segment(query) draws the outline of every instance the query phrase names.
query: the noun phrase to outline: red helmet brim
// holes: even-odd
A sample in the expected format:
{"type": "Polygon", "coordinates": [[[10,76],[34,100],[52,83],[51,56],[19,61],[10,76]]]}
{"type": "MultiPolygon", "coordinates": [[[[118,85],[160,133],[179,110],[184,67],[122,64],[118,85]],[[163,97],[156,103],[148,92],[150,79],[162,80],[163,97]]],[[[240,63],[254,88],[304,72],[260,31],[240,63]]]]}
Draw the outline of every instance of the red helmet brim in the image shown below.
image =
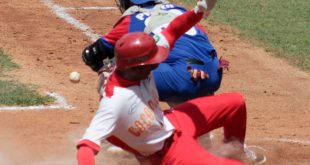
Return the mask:
{"type": "Polygon", "coordinates": [[[162,46],[158,46],[157,49],[156,53],[152,56],[153,57],[144,62],[140,64],[140,66],[145,65],[158,64],[166,60],[168,56],[169,51],[168,48],[166,48],[162,46]]]}

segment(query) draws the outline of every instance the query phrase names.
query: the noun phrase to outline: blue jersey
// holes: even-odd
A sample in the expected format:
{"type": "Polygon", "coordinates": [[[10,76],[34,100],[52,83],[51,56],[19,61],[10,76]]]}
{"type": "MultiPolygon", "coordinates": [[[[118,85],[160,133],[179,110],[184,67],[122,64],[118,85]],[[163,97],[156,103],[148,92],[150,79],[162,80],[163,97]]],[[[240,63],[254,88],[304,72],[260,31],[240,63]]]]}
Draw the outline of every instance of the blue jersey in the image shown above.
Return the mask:
{"type": "MultiPolygon", "coordinates": [[[[153,73],[161,101],[175,102],[179,102],[205,95],[213,94],[220,86],[222,75],[222,70],[219,69],[219,61],[215,50],[210,42],[206,33],[198,26],[194,26],[178,39],[170,53],[168,58],[153,71],[153,73]],[[190,75],[187,70],[187,65],[189,65],[193,68],[202,70],[209,74],[209,78],[204,80],[198,80],[196,81],[192,80],[190,75]]],[[[136,13],[122,17],[120,20],[108,34],[102,37],[102,41],[106,47],[113,51],[115,43],[122,35],[130,32],[145,31],[152,18],[152,13],[146,12],[138,12],[136,13]]],[[[187,11],[183,8],[173,4],[162,4],[161,10],[170,12],[177,16],[187,11]]],[[[150,35],[159,33],[169,24],[169,20],[152,29],[150,35]]],[[[151,8],[155,6],[148,6],[151,8]]]]}

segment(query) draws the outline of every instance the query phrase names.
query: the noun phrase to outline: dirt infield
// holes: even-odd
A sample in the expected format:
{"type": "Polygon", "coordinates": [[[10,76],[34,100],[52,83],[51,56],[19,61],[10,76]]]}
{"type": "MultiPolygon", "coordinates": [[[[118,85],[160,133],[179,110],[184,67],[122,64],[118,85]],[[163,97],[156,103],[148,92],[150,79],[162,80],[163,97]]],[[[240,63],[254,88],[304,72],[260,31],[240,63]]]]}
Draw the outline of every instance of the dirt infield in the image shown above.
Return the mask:
{"type": "MultiPolygon", "coordinates": [[[[69,110],[58,109],[54,110],[19,111],[0,111],[0,164],[28,164],[41,165],[60,164],[58,165],[76,164],[75,157],[75,144],[82,135],[95,112],[98,104],[98,98],[96,90],[97,75],[84,65],[81,59],[80,54],[83,48],[90,43],[90,39],[83,32],[57,16],[42,0],[0,0],[0,45],[6,53],[10,54],[15,62],[21,65],[21,69],[9,73],[10,78],[21,82],[38,85],[40,92],[54,91],[66,97],[67,101],[76,108],[69,110]],[[71,83],[68,78],[70,72],[75,70],[81,73],[81,82],[76,84],[71,83]]],[[[227,27],[207,25],[205,28],[220,55],[228,59],[231,65],[230,70],[225,73],[222,86],[219,92],[238,91],[246,97],[248,112],[248,125],[246,143],[250,145],[255,145],[265,148],[268,158],[268,164],[295,165],[310,165],[310,75],[288,65],[285,61],[272,57],[270,53],[261,48],[251,45],[248,41],[242,40],[236,35],[236,31],[227,27]]],[[[80,0],[71,1],[59,0],[52,1],[64,7],[72,7],[67,12],[73,17],[89,26],[95,33],[104,34],[110,29],[120,15],[118,10],[87,9],[71,9],[85,7],[103,7],[114,6],[114,0],[92,0],[88,1],[80,0]]],[[[131,155],[113,156],[107,153],[104,146],[102,151],[97,157],[98,162],[109,162],[109,164],[137,164],[131,155]]]]}

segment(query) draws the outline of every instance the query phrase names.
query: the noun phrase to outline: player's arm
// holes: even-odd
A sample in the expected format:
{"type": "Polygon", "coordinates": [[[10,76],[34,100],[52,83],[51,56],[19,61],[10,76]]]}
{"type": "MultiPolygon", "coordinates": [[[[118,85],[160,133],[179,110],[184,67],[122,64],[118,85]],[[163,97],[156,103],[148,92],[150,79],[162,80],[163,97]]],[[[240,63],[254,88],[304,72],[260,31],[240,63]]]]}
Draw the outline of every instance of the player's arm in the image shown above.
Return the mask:
{"type": "Polygon", "coordinates": [[[78,142],[77,147],[77,158],[79,165],[94,165],[95,163],[95,156],[100,150],[100,146],[102,142],[106,139],[111,136],[117,122],[118,118],[117,112],[120,112],[114,109],[110,108],[110,104],[105,104],[103,100],[102,102],[101,100],[99,108],[96,113],[96,114],[93,118],[82,139],[78,142]]]}
{"type": "Polygon", "coordinates": [[[83,50],[82,54],[82,58],[85,64],[91,67],[92,70],[97,72],[102,66],[103,68],[103,60],[107,58],[111,59],[112,58],[114,57],[114,46],[117,40],[123,36],[124,34],[128,33],[128,29],[130,18],[129,16],[123,18],[115,25],[113,29],[104,36],[103,36],[97,40],[93,43],[89,45],[83,50]]]}
{"type": "Polygon", "coordinates": [[[171,22],[167,28],[163,30],[162,34],[166,39],[169,45],[169,46],[171,50],[173,46],[178,38],[191,28],[197,24],[202,18],[204,14],[208,13],[207,2],[204,0],[199,0],[197,3],[196,7],[192,10],[188,11],[177,17],[171,22]]]}
{"type": "Polygon", "coordinates": [[[79,142],[77,146],[78,151],[77,152],[77,156],[78,164],[81,165],[95,165],[95,155],[99,152],[100,148],[100,146],[88,140],[83,140],[79,142]]]}

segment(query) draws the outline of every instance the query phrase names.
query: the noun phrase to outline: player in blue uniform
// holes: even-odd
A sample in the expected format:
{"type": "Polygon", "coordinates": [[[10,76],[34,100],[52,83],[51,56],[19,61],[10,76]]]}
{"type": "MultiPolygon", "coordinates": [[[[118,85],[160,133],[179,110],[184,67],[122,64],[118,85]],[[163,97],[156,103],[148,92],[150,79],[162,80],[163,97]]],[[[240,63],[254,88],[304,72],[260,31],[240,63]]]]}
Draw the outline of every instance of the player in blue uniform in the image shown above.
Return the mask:
{"type": "MultiPolygon", "coordinates": [[[[161,102],[165,101],[171,104],[178,103],[194,98],[212,94],[219,89],[221,83],[223,68],[228,67],[228,62],[219,60],[217,53],[208,38],[207,34],[198,26],[194,26],[178,39],[173,49],[169,52],[169,57],[154,70],[153,73],[161,102]]],[[[99,71],[103,65],[102,60],[108,57],[110,58],[114,57],[114,46],[117,40],[127,33],[144,31],[152,35],[160,32],[177,16],[185,12],[186,9],[177,5],[161,0],[119,0],[117,3],[123,15],[111,31],[83,50],[83,59],[87,65],[91,66],[94,71],[99,71]]]]}

